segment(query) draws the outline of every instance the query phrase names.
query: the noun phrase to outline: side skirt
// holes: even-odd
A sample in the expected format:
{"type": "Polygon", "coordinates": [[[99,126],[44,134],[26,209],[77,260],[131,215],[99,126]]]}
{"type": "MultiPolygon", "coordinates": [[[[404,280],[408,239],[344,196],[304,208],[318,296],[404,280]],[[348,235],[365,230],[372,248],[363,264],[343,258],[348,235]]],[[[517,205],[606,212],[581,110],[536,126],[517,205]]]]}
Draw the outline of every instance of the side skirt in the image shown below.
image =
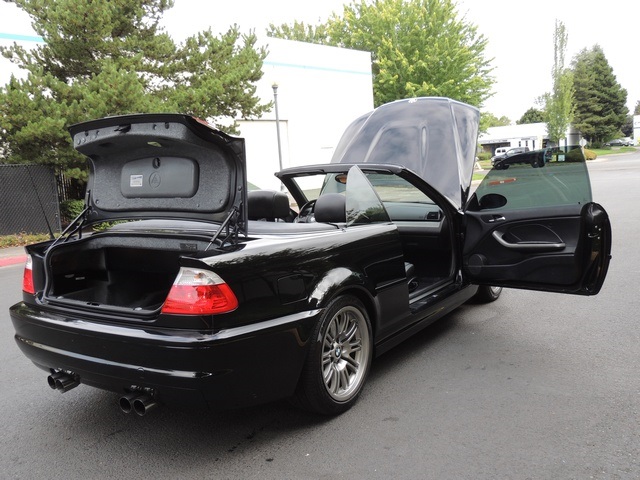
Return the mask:
{"type": "Polygon", "coordinates": [[[419,306],[411,305],[412,313],[408,322],[408,326],[394,335],[386,338],[380,343],[375,346],[375,357],[381,355],[418,332],[457,308],[474,296],[477,290],[477,285],[467,285],[461,288],[455,284],[450,287],[456,289],[456,293],[440,293],[437,303],[421,308],[419,306]]]}

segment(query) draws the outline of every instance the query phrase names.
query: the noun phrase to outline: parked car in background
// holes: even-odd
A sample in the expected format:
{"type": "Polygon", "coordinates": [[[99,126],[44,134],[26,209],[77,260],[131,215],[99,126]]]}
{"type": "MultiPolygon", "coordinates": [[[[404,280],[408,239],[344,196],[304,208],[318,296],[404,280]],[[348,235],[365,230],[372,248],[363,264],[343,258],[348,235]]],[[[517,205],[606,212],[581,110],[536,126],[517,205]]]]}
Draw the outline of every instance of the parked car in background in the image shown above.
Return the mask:
{"type": "Polygon", "coordinates": [[[508,149],[505,153],[492,157],[491,161],[493,165],[509,157],[530,151],[529,147],[515,147],[508,149]]]}
{"type": "Polygon", "coordinates": [[[628,143],[623,139],[614,139],[604,144],[607,146],[626,146],[628,143]]]}
{"type": "Polygon", "coordinates": [[[35,365],[46,371],[50,388],[63,392],[82,384],[119,393],[121,410],[142,415],[158,404],[194,404],[218,408],[237,407],[287,398],[313,412],[335,416],[353,406],[364,387],[373,359],[472,298],[476,302],[496,301],[503,286],[581,295],[597,295],[605,280],[610,258],[611,234],[607,212],[592,200],[586,161],[551,161],[544,169],[517,162],[508,170],[492,170],[471,194],[479,117],[478,109],[449,99],[421,98],[388,103],[354,121],[346,130],[330,164],[290,168],[276,174],[299,208],[292,209],[285,191],[247,191],[244,140],[227,135],[190,116],[169,114],[133,115],[92,121],[70,127],[74,146],[90,160],[85,210],[59,239],[28,246],[22,300],[9,309],[18,347],[35,365]],[[122,221],[106,230],[86,235],[91,223],[122,221]]]}
{"type": "Polygon", "coordinates": [[[492,158],[505,154],[511,147],[497,147],[492,158]]]}
{"type": "Polygon", "coordinates": [[[622,139],[620,139],[624,142],[625,146],[633,146],[635,145],[635,141],[633,138],[629,137],[625,137],[622,139]]]}
{"type": "MultiPolygon", "coordinates": [[[[493,168],[497,170],[507,170],[511,165],[522,164],[527,164],[534,168],[542,168],[553,160],[554,155],[559,155],[559,158],[563,160],[575,157],[575,153],[571,153],[570,157],[567,155],[573,147],[563,147],[562,149],[556,148],[546,148],[538,150],[517,152],[512,152],[508,155],[504,155],[496,159],[493,168]]],[[[580,162],[584,157],[583,149],[579,149],[578,158],[580,162]]]]}

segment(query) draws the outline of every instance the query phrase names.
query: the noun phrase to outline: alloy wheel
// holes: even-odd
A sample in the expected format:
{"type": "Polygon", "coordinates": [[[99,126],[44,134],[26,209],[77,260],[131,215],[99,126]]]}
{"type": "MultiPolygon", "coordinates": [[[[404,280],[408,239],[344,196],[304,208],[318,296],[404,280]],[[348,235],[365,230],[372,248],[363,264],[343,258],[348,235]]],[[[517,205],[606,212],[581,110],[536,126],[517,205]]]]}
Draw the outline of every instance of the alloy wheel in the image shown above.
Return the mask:
{"type": "Polygon", "coordinates": [[[345,306],[336,312],[329,322],[325,331],[322,346],[322,376],[327,393],[336,401],[343,402],[348,400],[357,393],[366,373],[370,356],[369,330],[362,312],[354,306],[345,306]]]}

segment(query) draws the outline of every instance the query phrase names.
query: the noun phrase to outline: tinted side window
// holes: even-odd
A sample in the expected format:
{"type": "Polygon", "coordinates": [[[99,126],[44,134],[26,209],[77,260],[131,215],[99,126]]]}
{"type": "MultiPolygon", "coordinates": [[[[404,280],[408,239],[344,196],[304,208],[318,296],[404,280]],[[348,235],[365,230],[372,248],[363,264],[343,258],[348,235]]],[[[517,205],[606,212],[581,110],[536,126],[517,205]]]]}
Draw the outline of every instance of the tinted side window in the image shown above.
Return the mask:
{"type": "Polygon", "coordinates": [[[585,158],[581,147],[564,147],[531,151],[509,157],[503,163],[497,163],[481,182],[475,193],[475,197],[469,205],[469,210],[514,210],[562,205],[581,205],[591,201],[591,190],[585,158]]]}

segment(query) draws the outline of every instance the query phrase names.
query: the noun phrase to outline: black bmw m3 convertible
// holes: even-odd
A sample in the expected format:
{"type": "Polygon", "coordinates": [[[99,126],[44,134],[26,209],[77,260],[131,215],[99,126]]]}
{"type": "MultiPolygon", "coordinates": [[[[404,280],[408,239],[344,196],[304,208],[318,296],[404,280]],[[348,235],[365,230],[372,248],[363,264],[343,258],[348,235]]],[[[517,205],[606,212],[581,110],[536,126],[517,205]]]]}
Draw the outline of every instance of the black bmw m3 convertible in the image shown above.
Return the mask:
{"type": "Polygon", "coordinates": [[[142,414],[157,404],[195,404],[216,408],[230,408],[288,398],[301,407],[324,414],[338,414],[353,406],[365,384],[372,359],[469,300],[486,303],[497,299],[503,287],[595,296],[603,285],[610,259],[611,231],[607,213],[592,200],[586,163],[580,147],[547,148],[509,157],[508,167],[491,170],[472,193],[479,115],[476,108],[444,98],[419,98],[388,103],[355,120],[342,136],[330,164],[290,168],[277,173],[283,191],[247,191],[244,140],[229,136],[192,117],[174,114],[130,115],[92,121],[70,127],[75,148],[89,158],[90,172],[84,211],[58,239],[29,246],[23,284],[23,299],[10,309],[18,346],[31,361],[47,372],[49,386],[62,392],[81,384],[120,393],[120,408],[142,414]],[[110,221],[109,229],[93,232],[90,225],[110,221]]]}

